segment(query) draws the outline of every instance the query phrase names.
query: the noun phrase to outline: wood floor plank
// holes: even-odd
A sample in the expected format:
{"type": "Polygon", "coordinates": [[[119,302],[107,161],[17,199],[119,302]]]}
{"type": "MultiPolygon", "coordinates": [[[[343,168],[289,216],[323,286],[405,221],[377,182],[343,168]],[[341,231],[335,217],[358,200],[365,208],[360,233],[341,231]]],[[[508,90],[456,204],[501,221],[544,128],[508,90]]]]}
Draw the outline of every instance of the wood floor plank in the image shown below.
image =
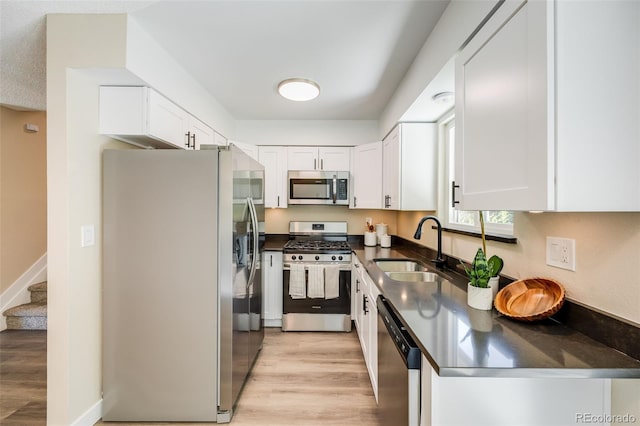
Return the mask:
{"type": "Polygon", "coordinates": [[[0,425],[46,425],[46,330],[5,330],[0,333],[0,425]]]}
{"type": "MultiPolygon", "coordinates": [[[[376,404],[356,333],[284,332],[274,328],[266,330],[264,345],[240,398],[231,425],[236,426],[288,426],[327,426],[356,424],[360,426],[377,426],[376,404]]],[[[46,331],[7,330],[0,333],[0,425],[44,425],[46,421],[46,331]]],[[[114,423],[119,426],[133,425],[165,425],[169,423],[148,423],[114,423]]],[[[197,426],[198,423],[171,423],[177,425],[197,426]]],[[[98,422],[98,426],[115,424],[98,422]]]]}

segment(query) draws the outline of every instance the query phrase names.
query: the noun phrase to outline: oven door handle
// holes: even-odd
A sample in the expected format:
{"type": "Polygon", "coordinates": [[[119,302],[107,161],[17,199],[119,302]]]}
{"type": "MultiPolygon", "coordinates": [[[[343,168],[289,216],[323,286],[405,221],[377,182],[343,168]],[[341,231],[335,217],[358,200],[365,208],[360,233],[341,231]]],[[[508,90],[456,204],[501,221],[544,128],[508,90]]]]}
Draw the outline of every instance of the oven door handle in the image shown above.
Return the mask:
{"type": "MultiPolygon", "coordinates": [[[[342,271],[351,271],[351,265],[349,264],[343,264],[345,265],[340,264],[339,267],[340,267],[339,270],[342,271]]],[[[283,266],[283,270],[287,270],[286,271],[290,270],[291,266],[291,264],[289,263],[284,263],[283,266]]],[[[327,266],[334,265],[336,264],[327,264],[327,266]]],[[[309,263],[309,265],[313,264],[314,263],[309,263]]]]}

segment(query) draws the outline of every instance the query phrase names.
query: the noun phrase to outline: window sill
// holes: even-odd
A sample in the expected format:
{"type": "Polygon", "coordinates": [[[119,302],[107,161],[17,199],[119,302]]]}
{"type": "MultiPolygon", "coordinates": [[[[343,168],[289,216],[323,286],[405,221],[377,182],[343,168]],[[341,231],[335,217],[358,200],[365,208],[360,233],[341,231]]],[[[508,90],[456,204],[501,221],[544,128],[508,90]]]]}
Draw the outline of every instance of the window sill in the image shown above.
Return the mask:
{"type": "MultiPolygon", "coordinates": [[[[500,242],[508,244],[517,244],[517,238],[512,236],[508,236],[493,234],[485,234],[485,239],[488,240],[500,242]]],[[[447,228],[443,227],[442,230],[446,232],[464,235],[478,238],[482,238],[481,233],[477,232],[461,230],[452,228],[447,228]]],[[[432,226],[432,229],[437,229],[437,226],[432,226]]]]}

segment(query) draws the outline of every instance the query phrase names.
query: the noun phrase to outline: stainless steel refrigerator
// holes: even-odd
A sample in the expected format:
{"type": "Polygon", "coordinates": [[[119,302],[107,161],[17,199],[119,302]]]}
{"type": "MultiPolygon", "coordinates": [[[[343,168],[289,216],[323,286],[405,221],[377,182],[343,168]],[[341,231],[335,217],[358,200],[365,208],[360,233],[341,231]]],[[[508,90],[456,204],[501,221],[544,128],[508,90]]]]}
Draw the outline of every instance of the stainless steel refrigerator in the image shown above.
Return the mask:
{"type": "Polygon", "coordinates": [[[264,228],[264,168],[234,146],[226,147],[208,146],[199,151],[171,150],[104,150],[103,158],[103,421],[194,421],[229,422],[243,385],[261,347],[264,336],[260,320],[262,294],[260,263],[263,240],[259,231],[264,228]]]}

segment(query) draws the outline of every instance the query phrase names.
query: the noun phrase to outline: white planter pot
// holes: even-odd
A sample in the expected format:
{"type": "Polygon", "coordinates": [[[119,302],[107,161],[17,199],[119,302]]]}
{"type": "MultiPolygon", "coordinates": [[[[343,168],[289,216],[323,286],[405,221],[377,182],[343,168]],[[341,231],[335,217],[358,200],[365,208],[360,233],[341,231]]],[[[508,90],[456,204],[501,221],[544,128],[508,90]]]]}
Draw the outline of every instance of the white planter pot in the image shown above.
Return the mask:
{"type": "Polygon", "coordinates": [[[499,277],[491,277],[488,283],[489,287],[491,287],[493,295],[492,297],[494,301],[499,289],[499,277]]]}
{"type": "Polygon", "coordinates": [[[475,309],[486,310],[491,310],[493,305],[493,291],[491,287],[483,288],[473,286],[468,282],[467,293],[467,301],[468,305],[475,309]]]}

